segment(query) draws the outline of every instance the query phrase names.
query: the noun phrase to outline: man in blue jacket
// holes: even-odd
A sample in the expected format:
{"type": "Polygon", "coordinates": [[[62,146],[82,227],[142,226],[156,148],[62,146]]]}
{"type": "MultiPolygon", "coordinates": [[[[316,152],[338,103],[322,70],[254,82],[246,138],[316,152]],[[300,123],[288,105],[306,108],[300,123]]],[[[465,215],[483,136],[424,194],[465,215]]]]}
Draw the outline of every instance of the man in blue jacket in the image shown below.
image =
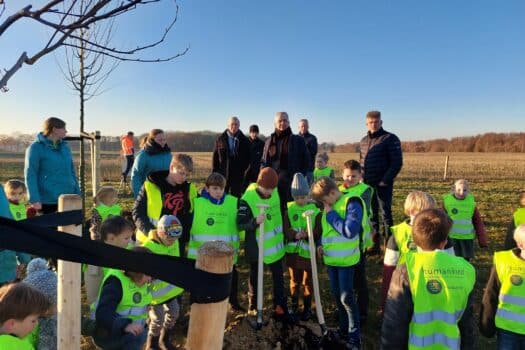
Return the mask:
{"type": "Polygon", "coordinates": [[[364,182],[374,189],[374,194],[372,197],[372,216],[371,221],[374,245],[368,253],[375,254],[379,253],[380,246],[379,243],[380,239],[379,218],[380,213],[383,229],[383,237],[387,240],[390,234],[390,228],[393,224],[392,214],[391,210],[394,180],[402,167],[402,152],[399,138],[395,135],[382,129],[381,113],[377,111],[369,111],[366,117],[366,125],[368,129],[367,135],[360,140],[360,161],[364,174],[363,173],[364,182]]]}

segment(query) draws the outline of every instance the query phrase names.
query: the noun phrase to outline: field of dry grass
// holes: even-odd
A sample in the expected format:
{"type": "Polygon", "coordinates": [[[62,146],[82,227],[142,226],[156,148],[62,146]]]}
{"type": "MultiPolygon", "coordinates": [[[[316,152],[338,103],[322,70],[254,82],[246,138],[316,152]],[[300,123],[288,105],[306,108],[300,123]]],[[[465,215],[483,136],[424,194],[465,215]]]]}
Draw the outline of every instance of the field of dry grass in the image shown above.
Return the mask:
{"type": "MultiPolygon", "coordinates": [[[[484,250],[477,249],[474,262],[477,272],[477,279],[475,297],[475,310],[478,311],[483,287],[488,277],[493,252],[502,248],[506,227],[517,204],[517,197],[519,190],[525,188],[525,154],[481,153],[450,153],[448,180],[443,181],[443,172],[446,154],[436,153],[404,154],[404,166],[396,181],[393,204],[394,222],[398,223],[404,219],[402,207],[404,199],[411,190],[422,190],[430,192],[439,200],[441,196],[449,191],[453,180],[466,177],[471,183],[471,190],[476,199],[488,232],[489,240],[489,248],[484,250]]],[[[370,312],[369,323],[364,330],[366,349],[375,349],[379,335],[378,322],[376,315],[378,308],[382,263],[382,257],[372,257],[368,263],[368,278],[370,286],[370,312]]],[[[23,177],[23,154],[0,154],[0,181],[23,177]]],[[[117,186],[120,173],[121,161],[117,154],[102,154],[102,184],[117,186]]],[[[192,153],[195,169],[192,179],[200,188],[210,171],[211,153],[192,153]]],[[[324,305],[329,325],[335,325],[335,305],[329,293],[326,273],[322,268],[320,280],[324,305]]],[[[336,169],[336,177],[340,178],[342,164],[345,160],[358,158],[358,154],[332,153],[328,164],[336,169]]],[[[241,280],[240,291],[247,290],[246,280],[248,267],[243,265],[242,258],[239,265],[241,280]]],[[[495,340],[478,337],[476,348],[494,348],[495,340]]],[[[121,203],[125,209],[131,209],[132,199],[128,193],[121,196],[121,203]]],[[[90,187],[90,179],[87,179],[87,198],[91,198],[90,187]]],[[[245,295],[241,300],[246,303],[245,295]]],[[[271,296],[266,295],[268,302],[271,296]]]]}

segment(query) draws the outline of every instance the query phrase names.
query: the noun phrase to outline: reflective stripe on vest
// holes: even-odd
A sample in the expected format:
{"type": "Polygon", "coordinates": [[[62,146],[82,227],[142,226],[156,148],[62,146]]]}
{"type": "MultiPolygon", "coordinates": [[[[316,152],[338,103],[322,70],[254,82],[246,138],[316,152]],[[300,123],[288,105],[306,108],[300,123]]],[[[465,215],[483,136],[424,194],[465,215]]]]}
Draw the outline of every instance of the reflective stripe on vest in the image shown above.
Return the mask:
{"type": "Polygon", "coordinates": [[[494,264],[498,278],[501,284],[498,306],[495,319],[496,327],[501,329],[520,334],[525,335],[525,261],[515,255],[512,250],[495,252],[494,257],[494,264]]]}
{"type": "Polygon", "coordinates": [[[523,208],[519,208],[513,213],[514,223],[515,227],[517,227],[521,225],[521,224],[525,224],[525,207],[521,207],[523,208]]]}
{"type": "Polygon", "coordinates": [[[239,235],[236,222],[236,216],[238,199],[226,193],[223,204],[213,204],[209,199],[201,197],[195,200],[195,205],[193,221],[188,248],[188,258],[196,259],[198,250],[205,242],[220,240],[231,245],[234,250],[234,264],[237,263],[239,248],[240,248],[239,235]]]}
{"type": "MultiPolygon", "coordinates": [[[[288,210],[287,213],[291,228],[297,232],[302,230],[307,232],[307,227],[306,218],[303,217],[303,213],[308,210],[313,210],[312,220],[315,220],[315,218],[320,212],[316,205],[312,203],[308,203],[303,206],[299,206],[294,202],[288,202],[287,205],[288,210]]],[[[286,247],[286,252],[290,254],[297,254],[303,258],[310,259],[310,255],[308,242],[308,238],[295,241],[291,241],[287,242],[286,247]]]]}
{"type": "Polygon", "coordinates": [[[116,204],[115,204],[111,206],[107,206],[103,204],[98,204],[95,208],[101,217],[102,221],[104,221],[110,216],[120,216],[122,211],[120,205],[116,204]]]}
{"type": "Polygon", "coordinates": [[[91,306],[91,318],[95,320],[95,313],[103,286],[105,282],[110,276],[114,276],[120,281],[122,288],[122,297],[117,307],[116,311],[121,317],[131,319],[134,323],[145,324],[147,317],[147,310],[152,301],[152,296],[149,290],[148,284],[138,286],[120,270],[113,269],[109,269],[106,275],[104,276],[100,287],[98,299],[91,306]]]}
{"type": "Polygon", "coordinates": [[[14,220],[18,221],[23,220],[27,218],[25,204],[21,203],[22,204],[17,204],[9,203],[9,208],[11,213],[14,220]]]}
{"type": "Polygon", "coordinates": [[[344,185],[339,186],[340,191],[345,194],[349,194],[353,197],[358,197],[362,200],[363,210],[362,226],[361,243],[361,251],[362,251],[373,246],[373,243],[371,235],[371,222],[370,218],[371,214],[371,204],[364,201],[363,195],[369,188],[372,192],[374,190],[369,186],[361,182],[349,188],[344,187],[344,185]]]}
{"type": "MultiPolygon", "coordinates": [[[[264,250],[264,258],[263,260],[265,264],[270,264],[279,260],[282,259],[285,254],[284,241],[284,237],[282,225],[282,218],[280,208],[280,202],[279,195],[276,187],[272,192],[270,197],[266,199],[261,198],[257,192],[256,193],[257,184],[253,183],[248,186],[242,198],[247,203],[251,210],[254,217],[258,216],[260,211],[256,205],[260,203],[270,205],[265,211],[264,230],[264,240],[263,244],[264,250]]],[[[259,237],[259,224],[255,232],[257,243],[260,244],[259,237]]]]}
{"type": "Polygon", "coordinates": [[[453,225],[450,232],[449,237],[456,239],[473,239],[475,236],[474,227],[472,222],[472,218],[476,207],[476,203],[473,196],[469,194],[462,200],[457,199],[453,194],[448,194],[443,197],[444,206],[447,213],[453,221],[453,225]]]}
{"type": "Polygon", "coordinates": [[[325,176],[329,178],[334,169],[328,166],[322,169],[316,167],[315,169],[314,167],[313,175],[314,181],[318,180],[319,178],[325,176]]]}
{"type": "Polygon", "coordinates": [[[409,349],[460,349],[460,334],[458,324],[467,305],[468,298],[474,286],[475,280],[475,271],[472,265],[461,258],[450,255],[443,251],[421,252],[415,252],[409,251],[406,255],[406,264],[414,308],[413,315],[409,327],[409,349]]]}
{"type": "MultiPolygon", "coordinates": [[[[179,287],[157,279],[154,279],[152,283],[151,282],[152,305],[156,305],[161,304],[181,294],[184,290],[179,287]]],[[[180,251],[178,239],[172,246],[167,246],[156,241],[149,237],[143,244],[143,246],[149,249],[152,253],[157,254],[178,257],[180,256],[180,251]]]]}
{"type": "MultiPolygon", "coordinates": [[[[327,221],[326,216],[326,212],[323,212],[322,221],[322,232],[323,259],[325,264],[329,266],[335,266],[339,267],[352,266],[359,262],[360,258],[359,236],[357,234],[354,238],[350,239],[343,236],[332,227],[327,221]]],[[[346,215],[346,209],[349,199],[352,198],[349,194],[344,194],[334,203],[333,208],[338,215],[343,219],[346,215]]]]}
{"type": "Polygon", "coordinates": [[[401,265],[405,263],[406,255],[409,251],[414,251],[418,248],[415,245],[412,240],[412,227],[405,221],[400,224],[393,226],[390,228],[395,240],[399,250],[399,256],[397,266],[401,265]]]}

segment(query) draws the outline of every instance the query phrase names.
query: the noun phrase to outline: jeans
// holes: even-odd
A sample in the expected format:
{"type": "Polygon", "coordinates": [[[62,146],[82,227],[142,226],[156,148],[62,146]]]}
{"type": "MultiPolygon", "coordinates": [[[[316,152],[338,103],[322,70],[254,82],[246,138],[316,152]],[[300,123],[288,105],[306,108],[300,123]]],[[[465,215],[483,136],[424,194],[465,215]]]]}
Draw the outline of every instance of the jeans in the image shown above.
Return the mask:
{"type": "Polygon", "coordinates": [[[518,350],[525,349],[525,335],[515,333],[501,329],[497,329],[497,350],[518,350]]]}
{"type": "Polygon", "coordinates": [[[393,221],[391,208],[392,204],[393,189],[393,185],[381,186],[374,186],[374,194],[371,201],[372,211],[373,216],[370,219],[373,231],[379,234],[379,217],[380,215],[383,227],[383,236],[386,240],[390,235],[390,227],[393,226],[393,221]]]}
{"type": "MultiPolygon", "coordinates": [[[[283,260],[281,259],[273,263],[267,265],[271,270],[273,286],[273,307],[280,305],[286,313],[288,309],[287,306],[287,299],[285,295],[284,285],[283,268],[283,260]]],[[[257,299],[257,287],[258,263],[254,262],[250,264],[250,273],[248,282],[250,303],[254,306],[257,299]]]]}
{"type": "Polygon", "coordinates": [[[366,271],[365,267],[366,261],[366,256],[362,252],[360,262],[355,266],[354,277],[354,286],[357,296],[357,303],[359,311],[360,320],[366,321],[368,314],[369,296],[368,285],[366,275],[366,271]]]}
{"type": "Polygon", "coordinates": [[[118,337],[110,337],[106,336],[100,337],[95,334],[94,338],[95,344],[105,350],[141,350],[146,340],[147,335],[147,331],[145,328],[140,334],[136,336],[130,333],[125,333],[118,337]]]}
{"type": "Polygon", "coordinates": [[[344,267],[327,266],[328,276],[329,276],[330,288],[338,308],[339,322],[339,328],[342,334],[346,334],[355,328],[359,329],[359,311],[356,306],[354,298],[353,287],[355,264],[354,266],[344,267]]]}

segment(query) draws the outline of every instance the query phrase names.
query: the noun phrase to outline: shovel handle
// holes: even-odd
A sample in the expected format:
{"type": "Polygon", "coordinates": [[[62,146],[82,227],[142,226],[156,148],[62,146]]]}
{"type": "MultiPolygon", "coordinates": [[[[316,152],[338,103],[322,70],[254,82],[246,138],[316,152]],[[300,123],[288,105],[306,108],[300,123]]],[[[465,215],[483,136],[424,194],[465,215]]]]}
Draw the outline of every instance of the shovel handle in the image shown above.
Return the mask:
{"type": "MultiPolygon", "coordinates": [[[[257,322],[258,324],[262,323],[263,294],[263,278],[264,270],[263,272],[264,246],[264,221],[259,224],[258,256],[258,260],[257,283],[257,322]]],[[[255,206],[260,209],[260,214],[264,214],[269,205],[262,203],[260,203],[255,206]]]]}

